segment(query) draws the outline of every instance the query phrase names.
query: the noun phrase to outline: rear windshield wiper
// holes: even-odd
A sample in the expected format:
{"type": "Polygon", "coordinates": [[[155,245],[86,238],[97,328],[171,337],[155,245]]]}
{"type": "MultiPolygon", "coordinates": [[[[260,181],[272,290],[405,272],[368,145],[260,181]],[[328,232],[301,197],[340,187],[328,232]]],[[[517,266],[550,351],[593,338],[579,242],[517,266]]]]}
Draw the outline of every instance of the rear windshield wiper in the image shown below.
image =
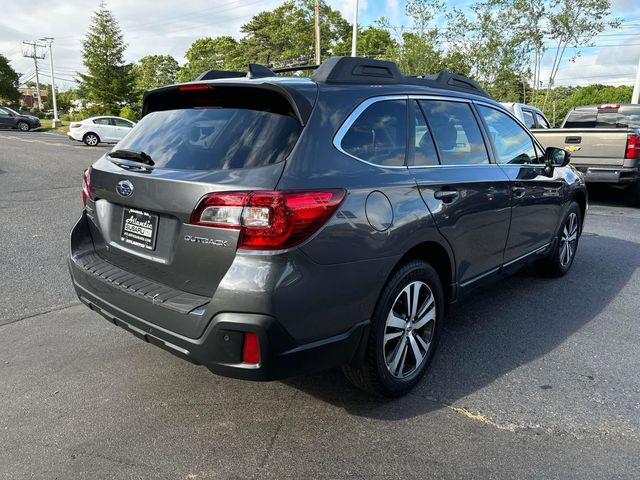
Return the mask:
{"type": "Polygon", "coordinates": [[[154,167],[155,163],[150,156],[146,153],[142,151],[127,150],[121,149],[107,153],[107,155],[112,158],[131,160],[142,163],[154,167]]]}

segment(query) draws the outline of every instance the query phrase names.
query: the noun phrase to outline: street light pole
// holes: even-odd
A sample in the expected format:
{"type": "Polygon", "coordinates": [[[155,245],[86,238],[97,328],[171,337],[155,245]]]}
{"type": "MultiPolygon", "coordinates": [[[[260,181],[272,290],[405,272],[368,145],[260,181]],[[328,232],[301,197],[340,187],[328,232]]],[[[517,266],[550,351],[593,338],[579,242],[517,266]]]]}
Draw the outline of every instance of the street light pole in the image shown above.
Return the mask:
{"type": "Polygon", "coordinates": [[[634,87],[632,95],[631,103],[633,104],[637,104],[639,103],[640,91],[640,59],[639,59],[634,87]]]}
{"type": "Polygon", "coordinates": [[[356,58],[357,54],[357,40],[358,18],[358,0],[354,0],[354,9],[353,24],[352,41],[352,45],[351,56],[356,58]]]}
{"type": "Polygon", "coordinates": [[[319,4],[319,0],[315,0],[314,8],[315,22],[314,28],[315,32],[315,62],[318,66],[321,62],[320,39],[320,17],[319,4]]]}
{"type": "Polygon", "coordinates": [[[61,127],[61,123],[58,117],[57,103],[56,96],[56,91],[54,71],[54,67],[52,49],[52,43],[55,38],[49,37],[39,39],[48,43],[50,62],[51,75],[52,95],[54,115],[54,118],[52,124],[53,128],[61,127]]]}

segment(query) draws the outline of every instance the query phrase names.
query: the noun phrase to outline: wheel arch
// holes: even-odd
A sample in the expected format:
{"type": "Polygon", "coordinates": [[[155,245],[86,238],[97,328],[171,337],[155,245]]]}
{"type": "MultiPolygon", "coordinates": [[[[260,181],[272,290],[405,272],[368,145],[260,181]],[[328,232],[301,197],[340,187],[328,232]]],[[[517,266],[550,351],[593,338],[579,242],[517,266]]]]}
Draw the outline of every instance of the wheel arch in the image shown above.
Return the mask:
{"type": "Polygon", "coordinates": [[[456,298],[454,258],[452,253],[443,245],[435,241],[425,241],[415,245],[407,251],[395,266],[394,271],[401,265],[407,261],[413,259],[417,259],[425,261],[431,265],[436,271],[441,281],[446,298],[446,303],[452,303],[456,298]]]}
{"type": "Polygon", "coordinates": [[[571,201],[575,201],[578,205],[580,209],[581,218],[581,222],[580,229],[582,230],[584,224],[586,211],[587,207],[587,197],[585,192],[581,190],[577,190],[574,194],[571,201]]]}

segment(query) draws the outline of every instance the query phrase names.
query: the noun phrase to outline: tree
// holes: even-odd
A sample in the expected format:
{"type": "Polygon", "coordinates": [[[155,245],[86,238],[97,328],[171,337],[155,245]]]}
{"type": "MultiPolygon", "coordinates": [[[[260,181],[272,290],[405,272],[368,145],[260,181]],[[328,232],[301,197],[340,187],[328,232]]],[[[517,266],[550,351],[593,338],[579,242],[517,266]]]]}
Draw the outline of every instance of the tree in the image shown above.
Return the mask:
{"type": "Polygon", "coordinates": [[[4,103],[15,104],[20,100],[20,92],[18,91],[19,81],[19,75],[11,66],[8,60],[4,55],[0,54],[0,98],[4,103]]]}
{"type": "Polygon", "coordinates": [[[462,54],[467,59],[471,76],[477,80],[485,89],[503,92],[505,87],[505,81],[512,84],[514,75],[516,80],[525,76],[527,61],[527,50],[524,38],[515,27],[517,19],[513,14],[513,10],[502,0],[487,0],[472,5],[470,14],[455,8],[447,17],[447,27],[446,36],[449,41],[451,50],[462,54]]]}
{"type": "MultiPolygon", "coordinates": [[[[546,94],[544,98],[543,107],[546,105],[550,92],[567,48],[578,48],[585,45],[590,45],[593,38],[604,31],[606,27],[619,27],[620,21],[616,19],[612,20],[606,20],[611,11],[611,0],[558,0],[559,8],[551,12],[548,17],[550,28],[550,38],[555,46],[555,53],[549,77],[546,94]]],[[[580,53],[579,51],[568,60],[574,61],[580,53]]]]}
{"type": "Polygon", "coordinates": [[[140,101],[145,90],[156,88],[161,86],[173,84],[177,82],[177,75],[179,67],[178,62],[170,55],[148,55],[141,58],[132,68],[132,74],[134,78],[134,89],[136,97],[140,101]]]}
{"type": "Polygon", "coordinates": [[[132,66],[124,62],[124,52],[126,48],[121,30],[115,18],[102,1],[96,13],[94,12],[89,30],[82,43],[82,48],[83,63],[87,70],[87,74],[79,74],[80,81],[79,86],[86,102],[93,104],[93,110],[115,115],[119,113],[121,106],[132,99],[133,77],[131,72],[132,66]]]}
{"type": "MultiPolygon", "coordinates": [[[[383,28],[376,26],[369,26],[364,29],[358,28],[357,47],[357,56],[380,59],[393,59],[398,49],[398,44],[392,37],[389,31],[383,28]]],[[[332,48],[332,55],[351,55],[351,44],[352,40],[350,37],[343,39],[332,48]]]]}
{"type": "Polygon", "coordinates": [[[185,54],[188,63],[178,71],[177,76],[178,81],[182,82],[195,80],[202,72],[212,69],[231,70],[235,70],[241,68],[246,65],[241,51],[238,47],[238,42],[233,38],[229,36],[222,36],[218,37],[206,37],[198,39],[192,44],[185,54]]]}

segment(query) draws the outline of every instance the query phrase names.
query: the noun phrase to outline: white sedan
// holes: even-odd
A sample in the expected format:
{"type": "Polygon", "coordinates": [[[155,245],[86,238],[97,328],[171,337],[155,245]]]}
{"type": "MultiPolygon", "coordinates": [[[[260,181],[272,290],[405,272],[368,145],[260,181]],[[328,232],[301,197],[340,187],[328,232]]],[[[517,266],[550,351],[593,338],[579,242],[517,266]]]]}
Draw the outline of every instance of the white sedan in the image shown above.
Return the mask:
{"type": "Polygon", "coordinates": [[[95,146],[101,143],[116,143],[127,135],[136,124],[131,121],[120,117],[108,116],[98,116],[85,119],[79,122],[72,122],[69,128],[68,137],[73,140],[81,141],[90,146],[95,146]]]}

